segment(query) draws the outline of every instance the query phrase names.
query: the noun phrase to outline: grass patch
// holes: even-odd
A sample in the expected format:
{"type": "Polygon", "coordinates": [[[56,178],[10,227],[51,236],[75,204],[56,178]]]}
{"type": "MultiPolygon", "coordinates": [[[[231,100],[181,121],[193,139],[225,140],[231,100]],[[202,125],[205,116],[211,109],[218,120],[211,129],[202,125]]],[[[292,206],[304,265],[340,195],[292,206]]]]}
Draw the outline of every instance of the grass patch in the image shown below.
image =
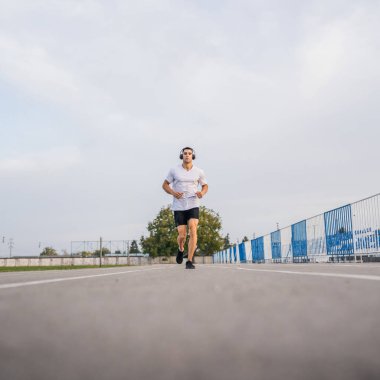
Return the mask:
{"type": "MultiPolygon", "coordinates": [[[[87,269],[95,269],[99,268],[99,265],[79,265],[75,266],[71,265],[66,265],[68,266],[16,266],[12,267],[8,266],[0,267],[0,272],[7,272],[30,271],[36,271],[57,270],[64,270],[87,269]]],[[[125,264],[123,265],[102,265],[102,268],[113,268],[129,266],[125,264]]]]}

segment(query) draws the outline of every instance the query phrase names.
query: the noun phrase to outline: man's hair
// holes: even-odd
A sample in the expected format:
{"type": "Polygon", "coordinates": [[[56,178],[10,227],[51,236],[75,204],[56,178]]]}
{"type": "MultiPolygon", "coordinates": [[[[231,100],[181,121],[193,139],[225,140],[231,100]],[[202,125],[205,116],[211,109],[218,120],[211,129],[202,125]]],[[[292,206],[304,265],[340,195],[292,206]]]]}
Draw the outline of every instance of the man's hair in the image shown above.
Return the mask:
{"type": "Polygon", "coordinates": [[[192,158],[195,159],[196,156],[195,153],[194,149],[190,147],[186,147],[182,149],[180,153],[179,157],[182,161],[183,157],[183,154],[185,150],[191,150],[192,154],[192,158]]]}

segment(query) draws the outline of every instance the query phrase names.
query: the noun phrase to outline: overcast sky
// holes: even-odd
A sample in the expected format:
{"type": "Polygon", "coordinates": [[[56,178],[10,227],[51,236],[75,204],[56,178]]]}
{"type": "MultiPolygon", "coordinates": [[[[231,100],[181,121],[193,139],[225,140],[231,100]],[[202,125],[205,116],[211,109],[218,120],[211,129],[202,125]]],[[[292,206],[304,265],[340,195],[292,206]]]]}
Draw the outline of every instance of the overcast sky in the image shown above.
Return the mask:
{"type": "Polygon", "coordinates": [[[380,2],[375,0],[276,0],[184,0],[180,1],[158,0],[0,0],[0,234],[5,237],[5,243],[0,242],[0,256],[8,255],[8,238],[14,238],[14,255],[34,255],[40,252],[39,244],[69,251],[71,240],[139,239],[162,206],[172,202],[160,187],[170,167],[179,164],[178,153],[183,146],[192,145],[199,154],[195,164],[205,170],[210,189],[202,204],[220,213],[223,221],[223,233],[228,232],[233,240],[265,234],[297,221],[379,192],[380,186],[379,166],[380,26],[380,2]]]}

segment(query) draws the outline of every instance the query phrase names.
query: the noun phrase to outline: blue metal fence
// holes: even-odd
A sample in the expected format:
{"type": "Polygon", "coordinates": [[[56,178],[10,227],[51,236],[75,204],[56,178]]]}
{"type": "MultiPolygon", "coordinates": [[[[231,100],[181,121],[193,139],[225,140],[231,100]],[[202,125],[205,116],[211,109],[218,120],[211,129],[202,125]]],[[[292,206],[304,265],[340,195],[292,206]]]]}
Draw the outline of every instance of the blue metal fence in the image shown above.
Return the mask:
{"type": "Polygon", "coordinates": [[[354,259],[373,256],[380,256],[380,193],[354,203],[343,206],[293,224],[289,226],[251,240],[249,245],[241,243],[226,250],[215,253],[213,257],[213,263],[243,263],[251,261],[257,263],[266,261],[275,262],[316,261],[326,261],[348,259],[354,259]]]}
{"type": "Polygon", "coordinates": [[[246,252],[245,248],[245,244],[244,243],[240,243],[239,246],[239,258],[241,263],[245,263],[247,260],[246,252]]]}
{"type": "Polygon", "coordinates": [[[252,262],[260,262],[264,261],[264,244],[263,237],[261,237],[256,239],[251,240],[252,262]]]}
{"type": "Polygon", "coordinates": [[[282,231],[278,230],[271,233],[271,244],[272,258],[275,259],[281,259],[281,232],[282,231]]]}
{"type": "Polygon", "coordinates": [[[326,236],[327,255],[354,255],[353,237],[351,205],[347,205],[325,213],[324,215],[326,236]]]}
{"type": "Polygon", "coordinates": [[[296,223],[291,226],[292,230],[292,247],[293,257],[303,257],[307,255],[307,245],[306,224],[306,220],[296,223]]]}

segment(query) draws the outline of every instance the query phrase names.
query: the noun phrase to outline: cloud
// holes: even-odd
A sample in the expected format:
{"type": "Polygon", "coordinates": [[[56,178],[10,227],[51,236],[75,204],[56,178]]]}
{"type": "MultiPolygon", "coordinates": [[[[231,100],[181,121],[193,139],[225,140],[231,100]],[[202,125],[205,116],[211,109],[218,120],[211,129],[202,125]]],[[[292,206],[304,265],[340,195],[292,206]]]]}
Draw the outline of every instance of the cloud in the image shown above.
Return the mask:
{"type": "Polygon", "coordinates": [[[325,210],[347,200],[353,200],[377,190],[380,184],[376,171],[379,131],[378,101],[379,95],[379,5],[372,1],[291,1],[286,4],[278,1],[187,1],[183,2],[142,0],[131,1],[71,0],[65,1],[27,0],[0,1],[0,84],[5,83],[0,94],[7,102],[1,102],[0,122],[5,138],[0,139],[0,173],[12,177],[1,188],[3,198],[14,200],[4,205],[2,214],[15,237],[33,229],[43,235],[78,239],[103,232],[114,238],[138,238],[141,229],[170,198],[160,188],[169,167],[178,163],[178,150],[186,145],[195,146],[198,157],[196,164],[206,170],[211,190],[203,202],[222,214],[225,231],[235,238],[254,231],[269,232],[278,221],[283,225],[325,210]],[[46,173],[59,173],[56,177],[42,175],[46,173]]]}
{"type": "Polygon", "coordinates": [[[0,60],[0,68],[3,78],[16,84],[36,96],[57,101],[68,98],[76,98],[79,90],[74,78],[63,68],[52,59],[44,48],[40,46],[32,46],[20,43],[15,39],[0,35],[0,49],[2,52],[0,60]]]}
{"type": "Polygon", "coordinates": [[[12,157],[0,159],[0,173],[9,173],[13,174],[22,173],[41,173],[63,171],[80,163],[82,159],[80,151],[77,147],[58,147],[56,148],[52,148],[46,151],[41,151],[31,154],[21,155],[17,157],[12,157]]]}
{"type": "MultiPolygon", "coordinates": [[[[327,91],[333,94],[346,88],[347,84],[363,85],[368,79],[368,75],[373,79],[372,75],[380,58],[377,35],[378,31],[378,17],[380,10],[374,7],[358,4],[354,7],[349,7],[339,16],[327,22],[311,27],[297,50],[297,56],[300,67],[299,87],[302,95],[309,99],[327,91]]],[[[341,93],[344,97],[353,94],[349,92],[345,94],[341,93]]]]}
{"type": "MultiPolygon", "coordinates": [[[[52,47],[47,43],[39,43],[38,39],[27,36],[10,37],[2,33],[0,37],[0,49],[2,53],[0,57],[0,79],[17,89],[20,93],[34,101],[40,102],[47,107],[58,107],[81,121],[80,125],[86,129],[96,127],[100,128],[104,127],[104,123],[108,121],[108,114],[114,115],[121,114],[122,110],[114,106],[111,94],[90,79],[89,81],[86,72],[87,68],[78,66],[74,69],[71,60],[61,60],[52,47]]],[[[115,118],[111,116],[109,120],[112,124],[115,118]]],[[[90,66],[88,60],[86,65],[90,66]]]]}

